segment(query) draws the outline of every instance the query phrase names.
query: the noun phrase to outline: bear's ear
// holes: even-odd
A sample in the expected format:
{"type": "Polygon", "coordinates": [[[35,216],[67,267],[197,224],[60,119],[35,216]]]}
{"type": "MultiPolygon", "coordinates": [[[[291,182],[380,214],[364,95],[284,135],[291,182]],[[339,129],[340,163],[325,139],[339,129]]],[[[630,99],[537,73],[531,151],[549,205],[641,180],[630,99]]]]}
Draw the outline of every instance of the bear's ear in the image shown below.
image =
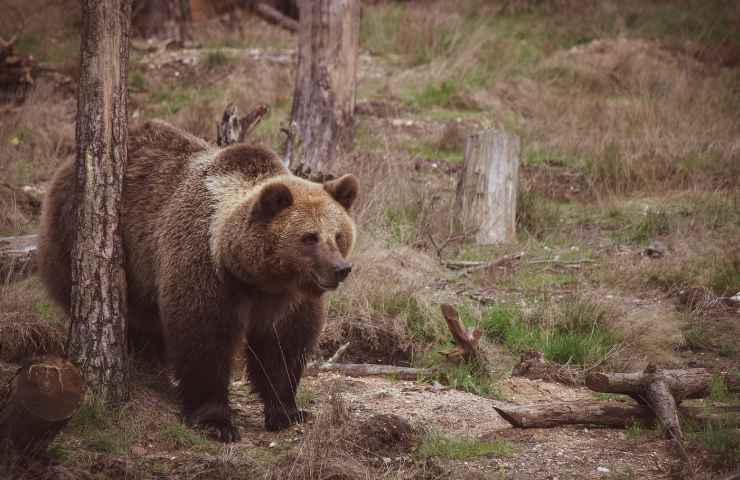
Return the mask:
{"type": "Polygon", "coordinates": [[[255,205],[254,210],[255,214],[261,218],[268,219],[272,218],[280,212],[293,204],[293,196],[289,188],[285,185],[281,183],[275,183],[265,186],[260,192],[259,197],[255,205]]]}
{"type": "Polygon", "coordinates": [[[347,174],[337,179],[324,183],[324,189],[340,204],[347,210],[350,210],[357,196],[359,188],[359,183],[355,176],[350,174],[347,174]]]}

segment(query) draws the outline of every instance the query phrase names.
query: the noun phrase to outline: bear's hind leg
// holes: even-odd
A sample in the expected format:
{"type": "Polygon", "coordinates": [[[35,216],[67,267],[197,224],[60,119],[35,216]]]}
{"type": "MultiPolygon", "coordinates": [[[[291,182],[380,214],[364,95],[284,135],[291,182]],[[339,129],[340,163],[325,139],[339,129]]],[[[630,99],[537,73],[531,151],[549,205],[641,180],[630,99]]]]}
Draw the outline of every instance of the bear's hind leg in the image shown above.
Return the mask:
{"type": "Polygon", "coordinates": [[[303,422],[309,414],[297,408],[295,397],[305,363],[306,357],[314,346],[320,330],[322,315],[320,302],[306,302],[286,318],[267,326],[258,319],[252,319],[253,327],[247,333],[245,354],[249,379],[253,389],[257,392],[264,405],[265,427],[268,431],[282,430],[295,423],[303,422]]]}

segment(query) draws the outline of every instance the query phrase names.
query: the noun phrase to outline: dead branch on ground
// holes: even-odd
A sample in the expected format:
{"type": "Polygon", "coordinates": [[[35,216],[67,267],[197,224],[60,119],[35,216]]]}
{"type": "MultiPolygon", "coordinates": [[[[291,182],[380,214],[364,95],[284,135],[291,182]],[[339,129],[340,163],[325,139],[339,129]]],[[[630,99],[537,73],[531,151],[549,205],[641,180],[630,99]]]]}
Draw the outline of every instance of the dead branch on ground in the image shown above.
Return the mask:
{"type": "Polygon", "coordinates": [[[247,137],[265,116],[269,112],[269,108],[265,104],[260,104],[244,116],[240,118],[240,112],[236,104],[230,103],[225,110],[221,120],[217,124],[217,145],[223,147],[237,143],[243,143],[247,137]]]}
{"type": "Polygon", "coordinates": [[[457,346],[454,350],[445,354],[449,357],[461,356],[466,362],[475,361],[480,361],[481,357],[478,350],[478,344],[482,333],[478,325],[471,329],[464,326],[456,309],[452,306],[448,304],[441,304],[441,310],[449,329],[457,346]]]}

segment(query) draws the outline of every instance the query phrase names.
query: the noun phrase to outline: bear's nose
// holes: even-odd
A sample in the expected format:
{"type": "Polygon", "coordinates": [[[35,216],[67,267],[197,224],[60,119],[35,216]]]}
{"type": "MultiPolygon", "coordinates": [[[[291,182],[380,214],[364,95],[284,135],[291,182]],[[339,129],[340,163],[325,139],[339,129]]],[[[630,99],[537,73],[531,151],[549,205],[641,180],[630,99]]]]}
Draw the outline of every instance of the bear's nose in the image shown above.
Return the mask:
{"type": "Polygon", "coordinates": [[[343,262],[335,267],[335,273],[337,281],[340,282],[344,281],[352,270],[352,265],[349,263],[343,262]]]}

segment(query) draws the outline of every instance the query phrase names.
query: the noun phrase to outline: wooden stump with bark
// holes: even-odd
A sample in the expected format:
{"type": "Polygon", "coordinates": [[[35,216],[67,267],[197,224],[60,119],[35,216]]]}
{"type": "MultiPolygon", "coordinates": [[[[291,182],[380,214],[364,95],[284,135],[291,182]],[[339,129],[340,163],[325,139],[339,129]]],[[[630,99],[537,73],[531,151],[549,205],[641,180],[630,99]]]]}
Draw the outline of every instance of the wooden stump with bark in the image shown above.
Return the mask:
{"type": "Polygon", "coordinates": [[[84,398],[86,387],[79,370],[67,360],[52,356],[44,356],[26,361],[11,380],[0,400],[0,444],[24,455],[32,455],[44,452],[59,432],[78,411],[84,398]]]}
{"type": "Polygon", "coordinates": [[[295,88],[290,125],[295,125],[297,132],[289,136],[285,148],[285,162],[294,172],[305,177],[318,179],[329,173],[335,160],[342,151],[352,143],[354,136],[354,113],[358,63],[360,8],[360,0],[302,0],[299,4],[300,13],[298,59],[295,88]]]}
{"type": "Polygon", "coordinates": [[[516,231],[515,227],[520,147],[519,137],[504,131],[491,129],[470,136],[466,139],[463,169],[459,173],[455,203],[455,215],[463,231],[476,231],[475,238],[477,244],[492,244],[516,241],[516,231]]]}

